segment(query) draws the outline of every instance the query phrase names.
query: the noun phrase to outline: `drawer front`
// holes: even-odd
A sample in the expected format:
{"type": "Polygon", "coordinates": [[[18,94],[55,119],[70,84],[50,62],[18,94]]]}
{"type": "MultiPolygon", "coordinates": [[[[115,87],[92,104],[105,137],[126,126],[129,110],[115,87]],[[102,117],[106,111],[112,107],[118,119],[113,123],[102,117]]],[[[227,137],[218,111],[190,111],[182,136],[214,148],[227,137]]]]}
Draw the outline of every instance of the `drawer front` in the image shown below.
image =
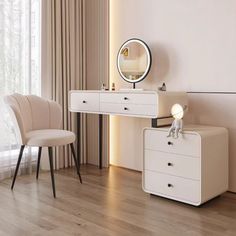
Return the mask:
{"type": "Polygon", "coordinates": [[[148,192],[150,192],[158,195],[159,194],[168,197],[168,196],[177,200],[184,200],[196,203],[200,202],[200,181],[185,179],[180,177],[176,177],[169,175],[162,174],[145,170],[144,173],[144,189],[148,192]]]}
{"type": "Polygon", "coordinates": [[[135,116],[137,115],[141,117],[155,117],[157,113],[157,106],[153,105],[141,105],[125,104],[107,103],[101,103],[100,106],[100,111],[103,113],[111,113],[124,115],[135,116]]]}
{"type": "Polygon", "coordinates": [[[80,92],[82,93],[71,93],[70,102],[70,109],[74,111],[85,111],[98,112],[99,110],[99,93],[86,93],[80,92]]]}
{"type": "Polygon", "coordinates": [[[170,174],[176,176],[193,179],[198,180],[200,180],[200,158],[196,158],[187,156],[181,156],[179,155],[162,152],[149,150],[145,150],[144,153],[144,169],[147,170],[155,171],[160,172],[166,174],[170,174]]]}
{"type": "Polygon", "coordinates": [[[145,130],[144,133],[144,148],[147,149],[160,151],[179,154],[192,156],[196,157],[200,157],[201,151],[201,140],[200,136],[193,134],[180,134],[178,139],[174,139],[170,137],[168,138],[167,139],[168,132],[164,131],[156,130],[145,130]]]}
{"type": "Polygon", "coordinates": [[[150,94],[142,93],[138,94],[122,93],[111,93],[107,92],[109,93],[101,93],[100,97],[100,101],[103,103],[113,103],[132,104],[137,104],[141,105],[148,104],[157,105],[157,94],[150,94]]]}

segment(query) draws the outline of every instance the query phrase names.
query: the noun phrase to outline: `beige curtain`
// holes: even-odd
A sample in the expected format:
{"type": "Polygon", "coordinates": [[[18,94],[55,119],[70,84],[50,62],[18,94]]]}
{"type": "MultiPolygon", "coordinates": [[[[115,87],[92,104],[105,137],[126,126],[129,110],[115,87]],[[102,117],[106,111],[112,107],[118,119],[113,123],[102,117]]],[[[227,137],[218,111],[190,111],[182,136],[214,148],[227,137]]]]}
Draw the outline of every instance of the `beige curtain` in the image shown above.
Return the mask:
{"type": "MultiPolygon", "coordinates": [[[[42,0],[42,84],[42,96],[47,97],[56,101],[63,106],[63,129],[74,131],[76,133],[77,129],[76,120],[76,115],[68,111],[68,91],[74,89],[86,89],[85,74],[85,36],[85,19],[84,8],[85,0],[42,0]]],[[[63,147],[56,150],[55,161],[55,167],[56,169],[68,167],[73,165],[70,151],[68,147],[63,147]]],[[[85,116],[81,116],[81,127],[80,134],[83,138],[83,142],[80,150],[82,163],[86,163],[86,121],[85,116]]]]}

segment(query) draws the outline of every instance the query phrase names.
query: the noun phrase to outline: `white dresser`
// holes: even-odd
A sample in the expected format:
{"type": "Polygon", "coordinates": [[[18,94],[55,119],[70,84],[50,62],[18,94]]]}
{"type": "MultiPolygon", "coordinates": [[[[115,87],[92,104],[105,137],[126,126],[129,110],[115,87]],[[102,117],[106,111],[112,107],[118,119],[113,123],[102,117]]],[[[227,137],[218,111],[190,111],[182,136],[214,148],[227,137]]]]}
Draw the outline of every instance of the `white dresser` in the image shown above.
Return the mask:
{"type": "MultiPolygon", "coordinates": [[[[80,113],[86,113],[99,114],[99,168],[102,168],[102,115],[116,115],[136,117],[147,118],[152,119],[152,127],[157,127],[157,119],[164,119],[170,117],[171,108],[176,102],[183,106],[187,106],[188,102],[187,93],[183,92],[178,92],[146,91],[135,90],[119,91],[86,90],[73,90],[69,92],[69,111],[77,113],[77,134],[80,134],[80,113]]],[[[78,144],[77,153],[80,164],[80,153],[79,142],[78,144]]],[[[78,140],[81,140],[82,137],[78,136],[78,140]]]]}
{"type": "Polygon", "coordinates": [[[173,104],[178,103],[184,106],[188,104],[187,95],[185,92],[172,92],[150,91],[129,90],[125,91],[112,91],[90,90],[73,90],[69,92],[69,111],[74,112],[93,113],[98,114],[117,115],[139,117],[150,118],[154,118],[170,116],[170,111],[173,104]]]}
{"type": "Polygon", "coordinates": [[[228,133],[226,129],[221,127],[197,126],[186,126],[183,134],[180,135],[178,139],[167,138],[168,128],[145,128],[143,134],[144,140],[143,187],[144,191],[153,194],[194,205],[200,205],[208,200],[217,196],[228,190],[228,133]]]}

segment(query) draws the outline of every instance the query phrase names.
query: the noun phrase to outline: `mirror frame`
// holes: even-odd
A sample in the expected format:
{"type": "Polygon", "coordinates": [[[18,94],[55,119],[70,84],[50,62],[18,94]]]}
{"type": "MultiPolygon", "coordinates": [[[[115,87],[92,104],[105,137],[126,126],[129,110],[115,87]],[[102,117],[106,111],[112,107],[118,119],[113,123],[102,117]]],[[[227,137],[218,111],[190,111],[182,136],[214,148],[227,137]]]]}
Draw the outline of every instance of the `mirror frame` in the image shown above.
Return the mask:
{"type": "Polygon", "coordinates": [[[151,51],[147,44],[142,40],[137,38],[131,38],[123,43],[118,52],[117,59],[117,68],[120,75],[126,82],[132,83],[134,84],[140,82],[145,79],[149,72],[151,68],[152,62],[152,58],[151,51]],[[143,75],[138,79],[134,81],[129,79],[124,76],[120,68],[119,61],[119,60],[121,53],[122,49],[130,42],[137,42],[141,44],[144,48],[147,54],[148,60],[148,64],[146,69],[143,75]]]}

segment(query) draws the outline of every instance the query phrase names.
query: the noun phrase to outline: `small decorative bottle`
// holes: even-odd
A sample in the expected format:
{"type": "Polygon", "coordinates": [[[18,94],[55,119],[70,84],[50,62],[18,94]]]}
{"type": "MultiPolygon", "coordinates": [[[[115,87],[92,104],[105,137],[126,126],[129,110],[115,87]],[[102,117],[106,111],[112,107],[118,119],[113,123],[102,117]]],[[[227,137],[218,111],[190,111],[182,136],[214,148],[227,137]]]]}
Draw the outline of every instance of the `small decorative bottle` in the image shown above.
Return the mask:
{"type": "Polygon", "coordinates": [[[161,91],[166,91],[166,84],[164,82],[161,87],[158,87],[158,90],[161,91]]]}
{"type": "Polygon", "coordinates": [[[162,85],[162,91],[166,91],[166,84],[164,82],[162,85]]]}
{"type": "Polygon", "coordinates": [[[112,83],[112,91],[115,91],[115,83],[112,83]]]}
{"type": "Polygon", "coordinates": [[[103,83],[102,82],[101,89],[102,90],[106,90],[105,84],[103,83]]]}

